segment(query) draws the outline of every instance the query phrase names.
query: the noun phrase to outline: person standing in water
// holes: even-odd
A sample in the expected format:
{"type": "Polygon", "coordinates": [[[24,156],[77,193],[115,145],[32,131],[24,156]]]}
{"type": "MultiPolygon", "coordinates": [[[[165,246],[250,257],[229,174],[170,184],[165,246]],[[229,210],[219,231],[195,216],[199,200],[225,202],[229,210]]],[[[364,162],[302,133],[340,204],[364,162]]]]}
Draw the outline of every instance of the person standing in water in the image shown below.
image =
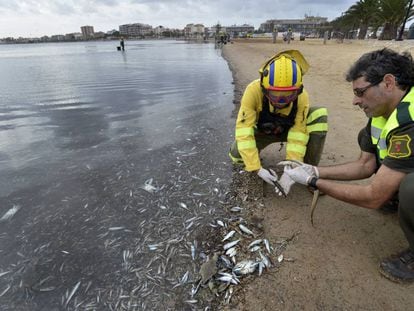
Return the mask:
{"type": "Polygon", "coordinates": [[[120,42],[120,44],[122,51],[125,51],[125,46],[124,39],[125,38],[121,37],[120,42]]]}

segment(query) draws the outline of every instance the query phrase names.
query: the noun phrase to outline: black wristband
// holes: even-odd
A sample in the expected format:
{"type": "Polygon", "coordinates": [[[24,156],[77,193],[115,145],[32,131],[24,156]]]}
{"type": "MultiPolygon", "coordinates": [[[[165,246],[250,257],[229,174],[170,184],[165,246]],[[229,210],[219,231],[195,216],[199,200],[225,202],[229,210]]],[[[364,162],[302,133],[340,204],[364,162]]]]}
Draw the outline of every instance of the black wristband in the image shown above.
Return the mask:
{"type": "Polygon", "coordinates": [[[310,181],[309,182],[309,186],[310,186],[316,190],[319,188],[317,186],[316,183],[318,179],[317,177],[312,177],[310,181]]]}

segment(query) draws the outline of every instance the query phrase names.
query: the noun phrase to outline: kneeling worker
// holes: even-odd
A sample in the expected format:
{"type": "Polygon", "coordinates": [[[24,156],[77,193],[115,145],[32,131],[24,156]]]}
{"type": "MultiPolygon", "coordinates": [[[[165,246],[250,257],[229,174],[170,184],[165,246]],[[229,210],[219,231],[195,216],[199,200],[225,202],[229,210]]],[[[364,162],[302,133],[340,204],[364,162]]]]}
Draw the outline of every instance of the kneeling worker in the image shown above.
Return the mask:
{"type": "Polygon", "coordinates": [[[414,282],[414,153],[414,61],[411,55],[406,52],[401,54],[389,49],[381,49],[364,54],[350,69],[347,75],[347,81],[352,82],[354,96],[353,105],[358,106],[362,109],[368,118],[368,124],[360,131],[358,139],[361,150],[359,159],[343,164],[326,167],[319,167],[287,161],[280,163],[286,165],[285,172],[296,182],[318,188],[326,194],[339,200],[370,209],[379,209],[389,205],[395,201],[395,197],[399,200],[398,213],[400,225],[408,242],[408,248],[395,255],[385,259],[380,264],[380,271],[385,277],[398,282],[414,282]],[[359,180],[373,176],[369,184],[348,184],[338,183],[333,180],[359,180]]]}
{"type": "Polygon", "coordinates": [[[260,79],[255,80],[248,85],[243,95],[236,123],[235,140],[229,154],[234,164],[245,164],[245,171],[257,171],[258,175],[266,182],[278,188],[278,193],[282,192],[285,196],[288,193],[293,182],[288,175],[284,174],[278,182],[274,171],[262,168],[259,156],[259,152],[271,143],[287,141],[286,152],[286,159],[302,161],[315,165],[319,163],[327,130],[327,108],[310,108],[308,94],[302,83],[302,76],[307,72],[309,65],[301,53],[296,50],[289,50],[278,53],[268,60],[259,70],[260,79]]]}

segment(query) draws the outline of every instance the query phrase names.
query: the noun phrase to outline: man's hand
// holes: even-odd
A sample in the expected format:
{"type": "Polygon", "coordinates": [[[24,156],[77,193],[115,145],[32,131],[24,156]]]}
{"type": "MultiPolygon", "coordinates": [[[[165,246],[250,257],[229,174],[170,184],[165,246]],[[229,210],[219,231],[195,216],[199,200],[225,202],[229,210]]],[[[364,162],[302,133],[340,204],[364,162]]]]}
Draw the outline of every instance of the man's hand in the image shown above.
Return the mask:
{"type": "Polygon", "coordinates": [[[287,161],[282,161],[277,164],[278,165],[284,165],[285,167],[287,166],[290,168],[295,168],[299,166],[301,167],[313,177],[319,178],[319,172],[316,166],[313,166],[309,164],[304,163],[299,161],[293,160],[285,160],[287,161]]]}
{"type": "Polygon", "coordinates": [[[273,170],[269,169],[269,170],[262,168],[260,168],[258,172],[257,171],[258,176],[262,178],[265,182],[273,186],[275,186],[275,182],[277,182],[277,175],[273,170]]]}
{"type": "Polygon", "coordinates": [[[313,172],[309,172],[302,166],[298,166],[294,168],[287,168],[285,167],[284,173],[288,175],[292,180],[303,185],[308,185],[312,178],[316,177],[313,172]]]}
{"type": "MultiPolygon", "coordinates": [[[[280,178],[278,182],[283,189],[285,197],[289,192],[291,187],[295,182],[286,172],[286,170],[290,169],[289,165],[284,167],[284,172],[280,178]]],[[[275,188],[275,192],[280,196],[284,194],[276,187],[275,188]]]]}

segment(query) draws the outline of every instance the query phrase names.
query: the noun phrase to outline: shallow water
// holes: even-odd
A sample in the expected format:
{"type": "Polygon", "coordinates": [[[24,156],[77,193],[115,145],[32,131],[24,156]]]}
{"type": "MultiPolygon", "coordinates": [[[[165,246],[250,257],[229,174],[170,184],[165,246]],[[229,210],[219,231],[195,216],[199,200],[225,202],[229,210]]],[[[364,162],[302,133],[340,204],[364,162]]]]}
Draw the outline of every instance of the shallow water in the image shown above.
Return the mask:
{"type": "Polygon", "coordinates": [[[116,51],[117,42],[99,42],[21,45],[0,45],[0,180],[0,217],[15,205],[18,210],[12,218],[0,223],[0,272],[9,272],[0,277],[3,310],[42,310],[46,308],[134,310],[175,308],[188,301],[192,281],[197,278],[197,266],[212,246],[205,245],[203,235],[209,223],[221,216],[232,171],[226,156],[235,124],[231,117],[233,89],[230,70],[218,51],[211,44],[191,44],[175,41],[126,41],[126,52],[116,51]],[[188,270],[188,280],[183,283],[183,277],[188,270]]]}

